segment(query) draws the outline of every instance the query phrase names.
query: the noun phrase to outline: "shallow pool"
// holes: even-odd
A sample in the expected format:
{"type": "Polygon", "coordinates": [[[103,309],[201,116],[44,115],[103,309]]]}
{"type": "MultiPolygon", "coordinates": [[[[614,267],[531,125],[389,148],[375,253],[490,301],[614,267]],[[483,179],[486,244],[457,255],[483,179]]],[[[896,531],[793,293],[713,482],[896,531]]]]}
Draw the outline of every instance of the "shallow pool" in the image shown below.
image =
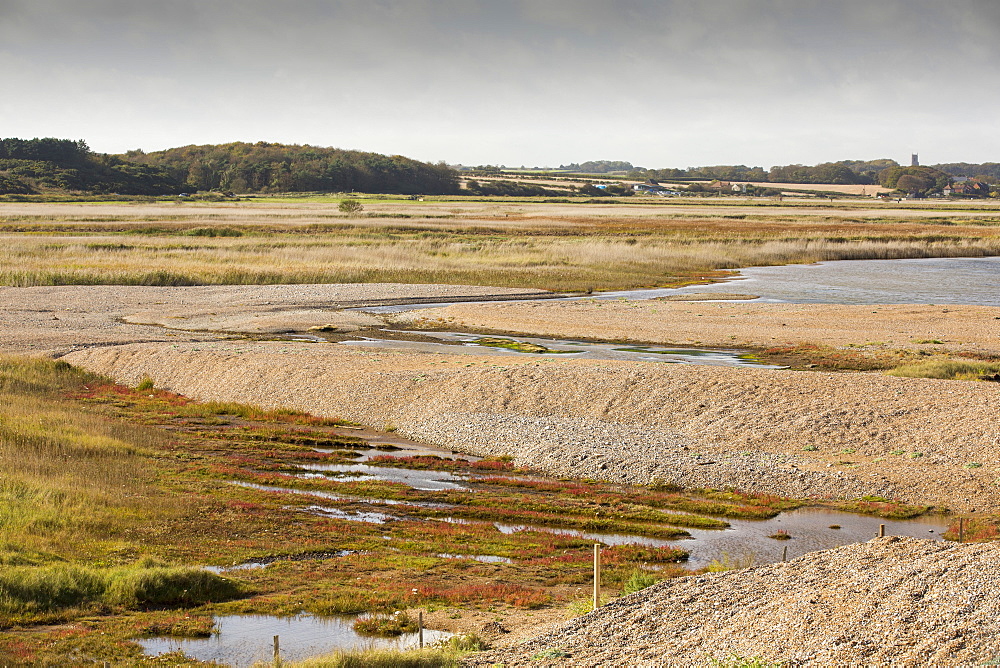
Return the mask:
{"type": "MultiPolygon", "coordinates": [[[[136,640],[143,646],[145,653],[153,656],[179,650],[189,657],[204,661],[211,661],[240,668],[248,668],[258,662],[273,665],[273,636],[278,635],[281,659],[285,661],[296,661],[333,651],[375,647],[402,648],[414,646],[419,642],[417,633],[407,634],[395,639],[370,638],[358,635],[353,629],[354,617],[320,617],[304,614],[291,617],[281,617],[262,615],[243,615],[221,616],[215,618],[218,633],[209,638],[189,639],[167,638],[152,638],[136,640]]],[[[424,630],[424,642],[429,644],[451,636],[448,632],[424,630]]]]}

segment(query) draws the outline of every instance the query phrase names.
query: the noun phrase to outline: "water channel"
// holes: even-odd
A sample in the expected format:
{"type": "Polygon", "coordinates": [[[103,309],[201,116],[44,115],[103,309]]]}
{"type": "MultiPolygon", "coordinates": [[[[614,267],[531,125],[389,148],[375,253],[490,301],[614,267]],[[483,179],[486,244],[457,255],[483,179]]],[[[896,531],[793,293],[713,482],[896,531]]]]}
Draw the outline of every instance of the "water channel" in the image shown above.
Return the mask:
{"type": "Polygon", "coordinates": [[[758,301],[800,303],[863,304],[952,304],[1000,306],[1000,257],[979,258],[947,258],[880,260],[851,260],[740,269],[738,276],[733,279],[711,285],[693,286],[667,291],[629,291],[602,294],[600,298],[615,298],[642,299],[669,294],[708,293],[747,293],[760,296],[758,301]]]}
{"type": "MultiPolygon", "coordinates": [[[[361,339],[343,341],[344,345],[379,348],[402,349],[419,352],[440,352],[481,356],[530,356],[548,360],[563,359],[584,359],[617,360],[726,366],[754,366],[760,368],[778,368],[760,362],[743,351],[734,350],[683,349],[651,345],[629,345],[519,336],[502,336],[502,340],[541,346],[551,352],[522,352],[502,347],[484,345],[478,342],[484,339],[483,335],[467,333],[420,331],[421,335],[437,339],[442,342],[412,341],[366,337],[361,339]]],[[[488,337],[494,341],[498,337],[488,337]]]]}
{"type": "MultiPolygon", "coordinates": [[[[864,304],[954,304],[1000,306],[1000,257],[981,257],[977,258],[937,258],[874,260],[843,260],[814,263],[742,268],[734,277],[718,283],[683,287],[611,291],[566,298],[607,300],[622,299],[636,300],[701,293],[727,294],[736,293],[756,295],[756,301],[799,303],[864,304]]],[[[356,309],[376,313],[389,313],[448,306],[449,303],[368,307],[356,309]]]]}

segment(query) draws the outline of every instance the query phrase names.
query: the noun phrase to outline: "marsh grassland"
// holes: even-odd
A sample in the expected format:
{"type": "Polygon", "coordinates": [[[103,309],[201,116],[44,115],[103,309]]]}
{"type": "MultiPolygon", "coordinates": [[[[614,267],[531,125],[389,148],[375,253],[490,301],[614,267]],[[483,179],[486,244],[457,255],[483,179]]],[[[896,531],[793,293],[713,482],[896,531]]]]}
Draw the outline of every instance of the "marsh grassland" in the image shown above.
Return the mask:
{"type": "Polygon", "coordinates": [[[1000,252],[1000,206],[949,204],[875,204],[848,201],[819,204],[698,200],[617,204],[531,201],[366,200],[363,214],[342,214],[330,198],[262,198],[238,203],[4,203],[0,209],[0,239],[7,249],[0,263],[1,285],[118,284],[163,285],[375,282],[468,284],[575,291],[678,285],[709,279],[737,267],[844,259],[879,259],[992,255],[1000,252]]]}
{"type": "MultiPolygon", "coordinates": [[[[682,489],[658,480],[641,485],[552,477],[505,456],[405,455],[388,443],[373,444],[341,416],[348,402],[372,401],[378,392],[352,391],[318,417],[300,411],[217,401],[195,402],[146,378],[129,387],[55,359],[0,358],[0,665],[193,665],[182,656],[145,657],[135,640],[153,636],[208,637],[219,614],[376,616],[356,630],[379,634],[408,630],[418,610],[431,627],[463,634],[444,651],[405,658],[375,653],[345,656],[312,665],[455,665],[461,652],[483,646],[474,634],[503,626],[522,636],[586,610],[595,534],[624,534],[647,542],[602,545],[603,597],[608,598],[688,573],[684,548],[663,542],[816,503],[747,489],[682,489]]],[[[470,285],[580,291],[679,285],[711,281],[740,266],[836,260],[1000,255],[1000,206],[987,204],[696,200],[566,201],[363,198],[363,212],[340,213],[338,197],[273,197],[234,202],[0,202],[0,293],[24,293],[3,286],[292,284],[377,282],[470,285]]],[[[663,310],[685,311],[703,341],[712,306],[553,304],[484,307],[512,328],[513,313],[585,311],[589,334],[624,322],[660,326],[663,310]]],[[[86,307],[32,303],[11,304],[11,322],[69,322],[60,350],[93,343],[77,357],[120,349],[124,338],[81,339],[99,318],[86,307]]],[[[414,392],[444,358],[420,358],[412,370],[371,355],[328,386],[333,397],[367,373],[414,392]]],[[[912,517],[928,509],[875,497],[852,499],[825,500],[828,507],[883,517],[912,517]]],[[[447,382],[469,395],[469,379],[506,380],[507,369],[464,361],[447,382]]],[[[764,330],[740,335],[755,347],[802,358],[804,345],[764,330]]],[[[997,373],[994,357],[965,349],[967,366],[934,369],[945,378],[997,373]]],[[[927,349],[969,338],[929,325],[907,336],[927,349]]],[[[962,527],[965,539],[995,539],[998,523],[985,515],[962,527]]],[[[528,370],[547,391],[576,371],[563,371],[528,370]]],[[[708,570],[727,570],[744,562],[731,554],[708,570]]],[[[892,364],[928,361],[908,348],[892,364]]],[[[186,333],[211,342],[228,335],[214,330],[186,333]]],[[[729,343],[737,338],[728,319],[716,338],[729,343]]],[[[680,317],[656,337],[677,337],[680,317]]],[[[223,363],[251,370],[248,360],[230,356],[223,363]]],[[[847,449],[825,454],[845,467],[847,449]]],[[[269,344],[247,340],[256,356],[269,344]]],[[[453,307],[460,320],[481,316],[453,307]]],[[[271,355],[266,363],[289,365],[286,358],[271,355]]],[[[389,425],[373,438],[391,441],[389,425]]],[[[746,319],[769,320],[749,307],[746,319]]],[[[504,329],[488,319],[479,329],[504,329]]]]}
{"type": "MultiPolygon", "coordinates": [[[[293,411],[266,411],[242,404],[198,403],[142,384],[133,390],[56,361],[23,361],[7,358],[0,361],[0,514],[0,660],[17,664],[55,665],[73,655],[82,662],[151,663],[130,640],[151,635],[201,636],[212,632],[212,614],[245,613],[351,615],[420,608],[462,631],[495,618],[514,628],[532,621],[531,610],[558,616],[588,581],[592,540],[537,531],[502,534],[491,522],[626,532],[655,537],[683,537],[686,527],[726,527],[725,517],[768,517],[797,503],[768,496],[693,494],[528,476],[503,459],[464,460],[380,455],[368,465],[471,475],[474,492],[420,490],[376,478],[315,474],[315,467],[352,463],[367,446],[337,420],[315,418],[293,411]],[[201,566],[247,563],[270,564],[263,568],[208,573],[201,566]]],[[[607,594],[621,590],[636,572],[657,579],[685,574],[683,549],[622,545],[603,548],[607,594]]]]}

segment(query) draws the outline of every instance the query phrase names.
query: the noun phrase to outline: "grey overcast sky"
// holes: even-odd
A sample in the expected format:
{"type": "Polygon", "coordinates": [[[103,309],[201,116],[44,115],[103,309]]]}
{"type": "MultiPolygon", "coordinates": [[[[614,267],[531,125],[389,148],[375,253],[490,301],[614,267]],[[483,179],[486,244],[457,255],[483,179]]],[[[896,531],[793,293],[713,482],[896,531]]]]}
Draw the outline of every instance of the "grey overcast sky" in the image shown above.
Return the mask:
{"type": "Polygon", "coordinates": [[[1000,0],[221,0],[0,0],[0,136],[84,138],[96,151],[153,150],[189,144],[260,140],[366,150],[464,164],[549,165],[598,159],[626,160],[649,168],[725,164],[770,165],[890,157],[905,163],[917,151],[923,163],[1000,161],[1000,0]]]}

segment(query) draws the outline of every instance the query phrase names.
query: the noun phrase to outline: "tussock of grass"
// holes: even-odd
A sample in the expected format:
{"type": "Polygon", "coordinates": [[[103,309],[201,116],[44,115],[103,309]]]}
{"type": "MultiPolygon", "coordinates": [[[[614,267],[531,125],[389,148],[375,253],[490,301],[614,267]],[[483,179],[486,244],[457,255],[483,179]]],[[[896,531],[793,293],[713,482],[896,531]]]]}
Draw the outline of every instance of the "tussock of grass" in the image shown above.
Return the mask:
{"type": "Polygon", "coordinates": [[[651,586],[657,582],[657,578],[653,575],[644,572],[638,569],[634,569],[631,573],[622,590],[622,596],[628,595],[644,589],[651,586]]]}
{"type": "Polygon", "coordinates": [[[234,598],[241,592],[234,582],[200,569],[179,567],[128,567],[108,569],[98,569],[75,565],[59,564],[50,566],[6,568],[0,571],[0,613],[14,616],[27,615],[73,607],[119,607],[123,608],[191,606],[234,598]]]}
{"type": "Polygon", "coordinates": [[[720,556],[712,561],[705,569],[709,572],[723,572],[748,568],[754,565],[756,560],[754,555],[750,552],[739,555],[733,555],[723,551],[720,556]]]}
{"type": "Polygon", "coordinates": [[[461,665],[461,657],[465,653],[487,649],[487,645],[475,634],[454,636],[430,648],[403,650],[377,649],[367,649],[337,652],[327,655],[285,665],[289,668],[456,668],[461,665]]]}
{"type": "Polygon", "coordinates": [[[372,615],[358,619],[353,626],[354,630],[361,635],[387,637],[393,637],[417,631],[417,624],[410,616],[403,612],[397,611],[390,615],[372,615]]]}
{"type": "Polygon", "coordinates": [[[904,366],[885,372],[889,375],[901,377],[945,379],[954,380],[981,380],[988,376],[1000,375],[1000,363],[973,362],[953,360],[930,360],[922,363],[904,366]]]}

